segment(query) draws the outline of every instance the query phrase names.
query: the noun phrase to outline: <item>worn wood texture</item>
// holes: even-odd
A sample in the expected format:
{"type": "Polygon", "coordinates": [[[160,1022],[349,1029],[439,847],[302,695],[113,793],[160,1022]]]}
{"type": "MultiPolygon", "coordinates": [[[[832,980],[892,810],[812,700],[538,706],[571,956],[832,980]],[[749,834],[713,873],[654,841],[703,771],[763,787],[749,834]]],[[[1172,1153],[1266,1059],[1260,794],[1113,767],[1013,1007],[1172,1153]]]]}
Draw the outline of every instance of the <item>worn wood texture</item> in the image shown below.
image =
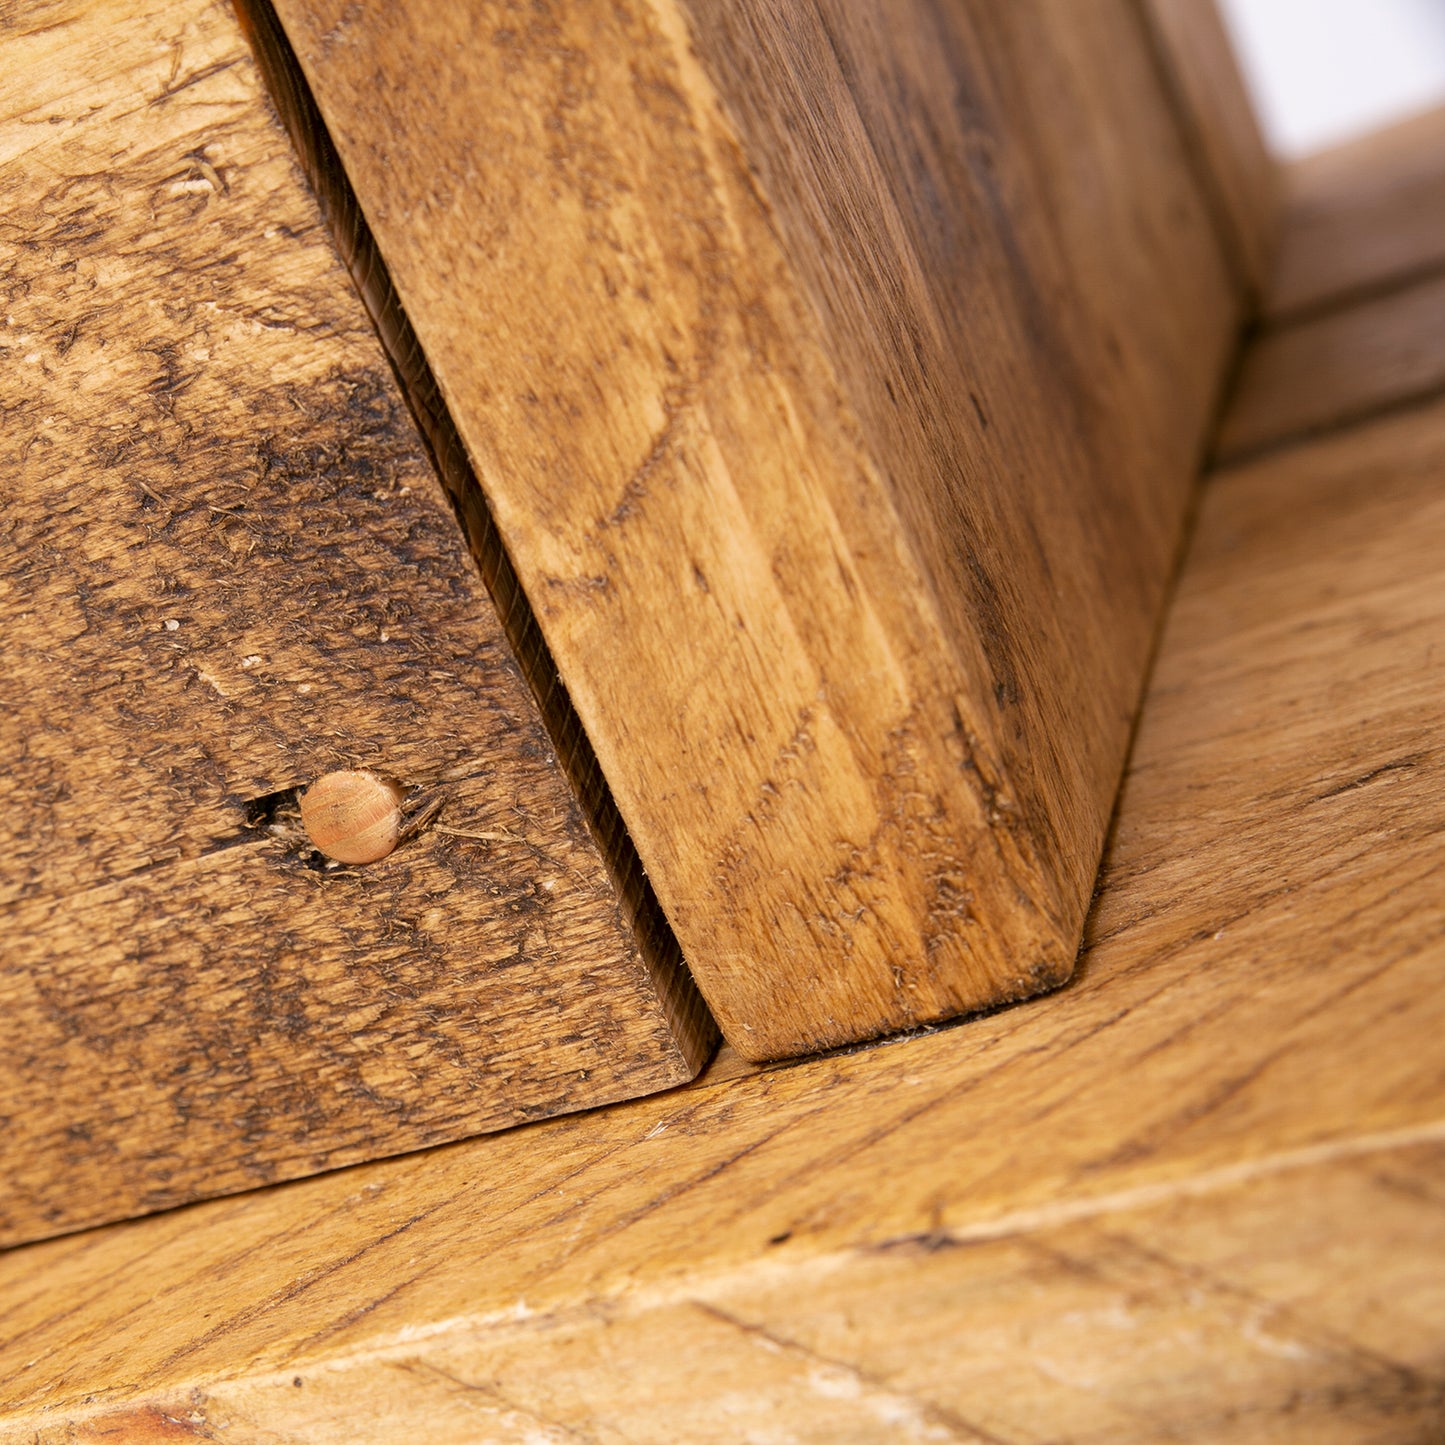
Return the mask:
{"type": "Polygon", "coordinates": [[[1237,313],[1234,293],[1135,14],[1124,2],[1010,4],[566,5],[524,14],[506,7],[283,0],[277,7],[663,906],[726,1036],[751,1059],[781,1056],[916,1024],[1058,984],[1070,970],[1190,482],[1237,313]]]}
{"type": "Polygon", "coordinates": [[[227,4],[58,1],[0,18],[0,279],[6,301],[0,337],[0,614],[6,635],[0,713],[8,802],[0,820],[0,902],[5,940],[0,986],[0,1242],[79,1226],[665,1087],[692,1074],[707,1030],[675,962],[607,870],[358,300],[333,250],[227,4]],[[284,794],[336,766],[371,765],[442,806],[431,828],[367,870],[324,869],[302,840],[267,831],[288,814],[284,794]]]}
{"type": "Polygon", "coordinates": [[[1288,165],[1284,171],[1285,199],[1281,245],[1266,311],[1277,319],[1356,300],[1369,293],[1412,282],[1445,269],[1445,106],[1288,165]]]}
{"type": "Polygon", "coordinates": [[[879,1240],[847,1251],[689,1279],[597,1307],[517,1312],[511,1319],[465,1319],[427,1337],[378,1341],[370,1350],[99,1406],[62,1420],[35,1416],[0,1424],[0,1438],[30,1445],[139,1445],[168,1440],[386,1442],[424,1437],[441,1445],[560,1445],[581,1440],[651,1445],[769,1442],[957,1442],[963,1445],[1151,1445],[1160,1440],[1247,1445],[1428,1445],[1445,1427],[1445,1376],[1439,1350],[1445,1267],[1445,1143],[1283,1161],[1160,1196],[1122,1196],[1075,1215],[1008,1220],[971,1236],[939,1231],[879,1240]]]}
{"type": "Polygon", "coordinates": [[[1435,1440],[1445,1417],[1445,994],[1437,987],[1445,942],[1439,883],[1445,863],[1445,749],[1436,675],[1445,637],[1438,559],[1445,544],[1445,408],[1433,408],[1283,453],[1214,481],[1163,639],[1082,964],[1068,989],[950,1030],[746,1075],[0,1256],[4,1440],[203,1438],[380,1441],[425,1431],[434,1440],[736,1440],[767,1427],[798,1441],[894,1438],[1069,1445],[1073,1442],[1435,1440]]]}
{"type": "Polygon", "coordinates": [[[1268,289],[1279,241],[1281,213],[1281,179],[1279,166],[1267,149],[1231,43],[1215,0],[1139,0],[1187,130],[1231,258],[1256,305],[1268,289]]]}
{"type": "Polygon", "coordinates": [[[1227,462],[1265,448],[1351,424],[1388,409],[1418,404],[1445,390],[1445,275],[1350,306],[1261,333],[1246,348],[1217,440],[1217,458],[1227,462]]]}

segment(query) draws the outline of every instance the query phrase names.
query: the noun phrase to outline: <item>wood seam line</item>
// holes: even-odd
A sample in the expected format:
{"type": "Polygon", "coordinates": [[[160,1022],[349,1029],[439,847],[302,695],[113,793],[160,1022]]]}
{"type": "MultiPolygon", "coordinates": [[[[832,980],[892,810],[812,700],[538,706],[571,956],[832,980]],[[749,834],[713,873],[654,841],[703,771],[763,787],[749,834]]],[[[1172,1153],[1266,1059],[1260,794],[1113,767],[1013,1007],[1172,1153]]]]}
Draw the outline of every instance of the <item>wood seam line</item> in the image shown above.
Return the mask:
{"type": "Polygon", "coordinates": [[[1231,217],[1224,191],[1210,163],[1189,102],[1175,76],[1164,49],[1165,41],[1149,14],[1146,0],[1130,0],[1130,7],[1144,37],[1147,54],[1199,192],[1204,201],[1220,249],[1242,305],[1240,332],[1244,331],[1261,309],[1263,298],[1250,278],[1244,243],[1231,217]]]}
{"type": "Polygon", "coordinates": [[[1388,300],[1415,288],[1445,277],[1445,259],[1433,259],[1374,279],[1346,286],[1341,289],[1327,292],[1300,305],[1268,315],[1263,333],[1273,335],[1301,326],[1342,314],[1377,301],[1388,300]]]}
{"type": "MultiPolygon", "coordinates": [[[[632,1315],[703,1300],[721,1285],[731,1288],[762,1287],[787,1273],[800,1291],[859,1256],[876,1256],[913,1246],[950,1248],[1003,1241],[1180,1200],[1200,1198],[1298,1170],[1445,1143],[1445,1117],[1431,1123],[1368,1133],[1278,1151],[1255,1159],[1205,1169],[1184,1178],[1142,1184],[1086,1197],[1014,1210],[968,1224],[912,1235],[859,1243],[803,1257],[781,1252],[723,1268],[680,1273],[669,1280],[608,1297],[632,1315]]],[[[403,1331],[371,1341],[350,1352],[306,1354],[304,1348],[281,1364],[269,1362],[263,1368],[207,1373],[159,1385],[147,1394],[151,1400],[173,1400],[187,1390],[244,1382],[286,1381],[298,1371],[370,1364],[383,1365],[407,1359],[427,1342],[453,1334],[511,1334],[534,1328],[539,1319],[564,1320],[575,1313],[593,1313],[600,1301],[586,1299],[534,1312],[520,1302],[508,1308],[407,1325],[403,1331]]],[[[85,1397],[82,1410],[70,1411],[63,1400],[2,1423],[14,1432],[30,1421],[52,1425],[61,1409],[75,1423],[107,1413],[123,1395],[106,1391],[85,1397]]]]}
{"type": "Polygon", "coordinates": [[[1283,435],[1236,450],[1216,452],[1208,461],[1204,481],[1211,485],[1216,477],[1270,458],[1296,447],[1306,446],[1348,433],[1359,428],[1432,408],[1445,396],[1445,382],[1436,382],[1427,386],[1351,410],[1344,411],[1324,421],[1304,426],[1283,435]]]}
{"type": "MultiPolygon", "coordinates": [[[[163,870],[187,864],[204,864],[214,857],[240,849],[257,849],[275,845],[262,825],[243,823],[231,832],[214,836],[195,846],[175,848],[130,867],[113,872],[78,890],[67,890],[62,893],[31,893],[0,902],[0,920],[30,904],[47,900],[64,901],[71,906],[115,886],[138,880],[163,870]]],[[[486,767],[478,766],[448,777],[442,788],[451,789],[460,784],[479,780],[489,775],[486,767]]],[[[456,833],[440,821],[428,822],[418,832],[432,831],[467,837],[474,835],[456,833]]],[[[447,796],[443,796],[435,819],[444,819],[447,796]]],[[[439,790],[424,786],[423,794],[439,790]]],[[[298,786],[288,791],[299,793],[303,787],[298,786]]]]}
{"type": "Polygon", "coordinates": [[[1350,311],[1373,302],[1389,299],[1445,276],[1445,258],[1402,269],[1386,276],[1331,292],[1289,310],[1270,315],[1265,328],[1266,334],[1274,334],[1350,311]]]}
{"type": "Polygon", "coordinates": [[[694,1069],[700,1067],[714,1050],[719,1033],[693,980],[628,833],[475,477],[466,450],[401,301],[296,57],[269,0],[234,0],[235,12],[255,58],[267,94],[293,144],[300,168],[315,193],[322,217],[362,299],[498,613],[504,633],[537,704],[547,732],[621,898],[627,919],[672,1028],[694,1069]]]}

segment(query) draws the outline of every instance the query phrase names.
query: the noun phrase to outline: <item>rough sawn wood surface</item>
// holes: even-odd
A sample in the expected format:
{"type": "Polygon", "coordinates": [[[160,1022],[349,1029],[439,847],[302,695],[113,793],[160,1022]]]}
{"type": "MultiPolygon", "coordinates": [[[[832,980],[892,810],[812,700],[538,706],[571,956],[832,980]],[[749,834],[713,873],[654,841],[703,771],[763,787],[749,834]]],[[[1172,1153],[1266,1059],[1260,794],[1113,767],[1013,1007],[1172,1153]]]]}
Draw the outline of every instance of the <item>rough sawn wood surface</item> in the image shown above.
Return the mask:
{"type": "Polygon", "coordinates": [[[672,954],[646,948],[567,781],[362,307],[332,247],[227,4],[57,1],[8,10],[0,21],[0,416],[0,739],[8,788],[0,820],[0,1243],[34,1237],[664,1087],[691,1076],[708,1030],[672,954]],[[435,826],[371,869],[318,869],[307,848],[266,833],[263,802],[339,765],[374,767],[444,805],[435,826]]]}

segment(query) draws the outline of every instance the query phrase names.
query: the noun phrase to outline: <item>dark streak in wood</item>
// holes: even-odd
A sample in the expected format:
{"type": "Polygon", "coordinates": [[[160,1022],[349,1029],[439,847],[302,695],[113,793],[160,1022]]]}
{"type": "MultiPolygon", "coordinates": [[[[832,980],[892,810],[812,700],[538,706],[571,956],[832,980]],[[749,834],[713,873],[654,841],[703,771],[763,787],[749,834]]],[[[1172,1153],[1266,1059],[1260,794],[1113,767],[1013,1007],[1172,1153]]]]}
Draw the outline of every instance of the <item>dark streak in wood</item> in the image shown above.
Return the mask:
{"type": "Polygon", "coordinates": [[[0,612],[8,639],[0,721],[10,791],[0,821],[0,914],[7,940],[0,984],[0,1241],[12,1241],[417,1147],[675,1084],[693,1073],[709,1043],[706,1021],[637,890],[599,856],[606,801],[579,804],[391,374],[225,4],[51,3],[0,22],[0,129],[62,107],[64,125],[29,131],[6,175],[1,234],[0,612]],[[300,787],[335,767],[372,767],[445,804],[444,817],[368,869],[317,868],[311,852],[254,825],[300,787]]]}

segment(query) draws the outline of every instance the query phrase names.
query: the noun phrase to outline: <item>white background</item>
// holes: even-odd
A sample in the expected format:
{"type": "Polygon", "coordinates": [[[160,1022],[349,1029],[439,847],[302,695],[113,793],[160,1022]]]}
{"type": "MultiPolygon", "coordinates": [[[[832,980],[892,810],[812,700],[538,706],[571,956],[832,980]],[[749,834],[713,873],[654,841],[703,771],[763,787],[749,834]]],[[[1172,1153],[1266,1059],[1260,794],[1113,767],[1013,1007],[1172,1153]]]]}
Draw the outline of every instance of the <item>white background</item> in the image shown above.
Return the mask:
{"type": "Polygon", "coordinates": [[[1269,144],[1282,157],[1299,156],[1445,101],[1445,0],[1217,0],[1232,36],[1269,144]]]}

